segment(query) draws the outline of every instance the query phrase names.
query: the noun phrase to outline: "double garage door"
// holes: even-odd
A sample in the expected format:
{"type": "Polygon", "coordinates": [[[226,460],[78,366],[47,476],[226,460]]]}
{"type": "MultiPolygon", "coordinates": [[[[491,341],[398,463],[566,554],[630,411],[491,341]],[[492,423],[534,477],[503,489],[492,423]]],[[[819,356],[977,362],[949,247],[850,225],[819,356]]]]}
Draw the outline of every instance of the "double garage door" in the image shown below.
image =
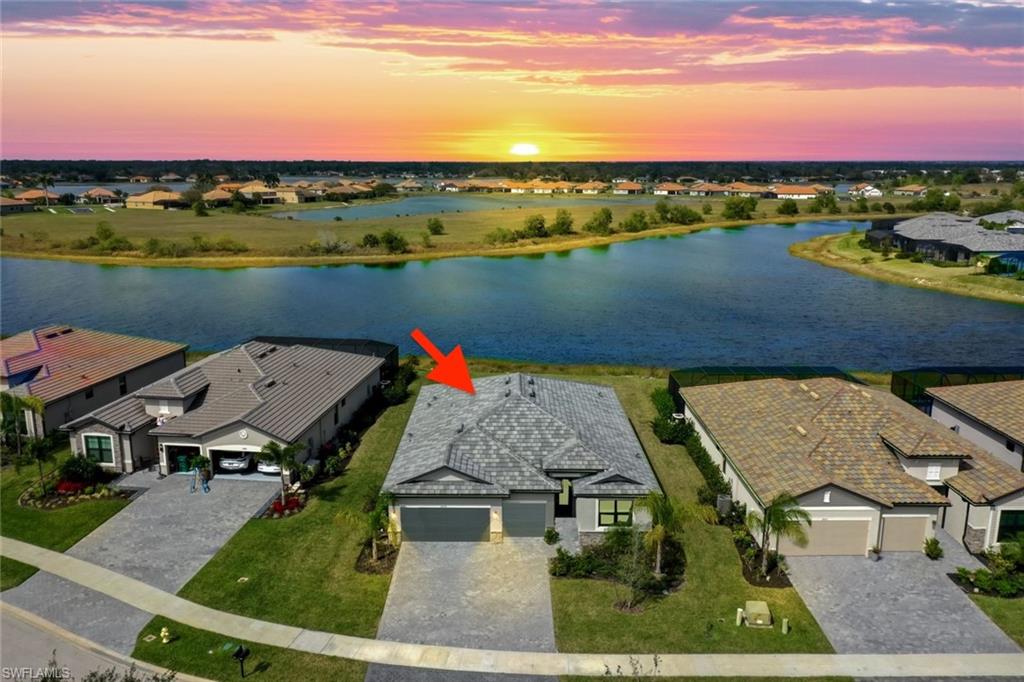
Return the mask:
{"type": "MultiPolygon", "coordinates": [[[[416,506],[403,506],[401,508],[401,527],[404,540],[427,542],[485,542],[490,540],[490,507],[450,506],[446,507],[416,506]]],[[[547,504],[542,502],[519,502],[505,501],[502,506],[504,536],[513,537],[542,537],[546,528],[547,504]]]]}
{"type": "Polygon", "coordinates": [[[809,542],[802,548],[786,538],[780,539],[779,551],[786,556],[864,555],[869,547],[868,536],[870,520],[840,519],[815,519],[810,527],[804,528],[809,542]]]}

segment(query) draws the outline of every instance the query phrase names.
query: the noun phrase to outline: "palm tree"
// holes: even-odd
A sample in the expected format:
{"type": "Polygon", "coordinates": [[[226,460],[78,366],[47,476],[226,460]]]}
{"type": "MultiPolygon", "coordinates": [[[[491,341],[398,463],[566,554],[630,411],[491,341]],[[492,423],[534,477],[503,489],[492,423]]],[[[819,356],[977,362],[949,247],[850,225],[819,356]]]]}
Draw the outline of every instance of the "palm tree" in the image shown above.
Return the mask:
{"type": "Polygon", "coordinates": [[[770,539],[774,536],[777,550],[779,539],[786,536],[800,546],[806,545],[808,540],[803,526],[812,526],[810,514],[800,507],[796,498],[784,492],[779,494],[764,509],[762,515],[753,510],[748,514],[747,525],[754,532],[759,532],[761,536],[762,561],[761,572],[767,577],[770,539]]]}
{"type": "Polygon", "coordinates": [[[40,175],[39,182],[43,191],[45,205],[49,208],[49,203],[47,187],[54,187],[54,180],[52,175],[48,173],[40,175]]]}
{"type": "Polygon", "coordinates": [[[378,541],[385,531],[390,531],[391,525],[389,512],[393,497],[390,493],[381,493],[377,498],[374,508],[369,512],[365,514],[356,513],[351,510],[344,512],[344,517],[351,523],[355,525],[363,524],[371,544],[371,557],[374,562],[379,560],[378,541]]]}
{"type": "Polygon", "coordinates": [[[284,446],[274,441],[270,441],[261,448],[259,457],[263,461],[272,463],[280,467],[281,493],[281,503],[285,505],[287,488],[286,477],[286,472],[297,469],[299,465],[296,459],[297,454],[302,451],[304,445],[297,443],[284,446]]]}
{"type": "Polygon", "coordinates": [[[646,542],[655,548],[654,575],[661,577],[662,556],[663,544],[670,535],[681,530],[684,520],[697,519],[705,522],[716,523],[718,519],[715,509],[706,505],[685,505],[677,508],[669,496],[652,490],[646,497],[638,499],[635,504],[638,508],[646,510],[651,518],[651,527],[645,534],[646,542]]]}

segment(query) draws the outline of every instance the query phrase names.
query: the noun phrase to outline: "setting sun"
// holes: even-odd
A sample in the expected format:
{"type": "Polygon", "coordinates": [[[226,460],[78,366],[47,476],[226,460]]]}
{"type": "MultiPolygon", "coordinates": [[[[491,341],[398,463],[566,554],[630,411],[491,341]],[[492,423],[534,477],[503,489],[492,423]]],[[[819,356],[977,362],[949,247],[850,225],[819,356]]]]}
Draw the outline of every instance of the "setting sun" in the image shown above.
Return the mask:
{"type": "Polygon", "coordinates": [[[513,155],[522,156],[534,156],[539,153],[539,149],[536,144],[528,143],[516,143],[510,148],[509,153],[513,155]]]}

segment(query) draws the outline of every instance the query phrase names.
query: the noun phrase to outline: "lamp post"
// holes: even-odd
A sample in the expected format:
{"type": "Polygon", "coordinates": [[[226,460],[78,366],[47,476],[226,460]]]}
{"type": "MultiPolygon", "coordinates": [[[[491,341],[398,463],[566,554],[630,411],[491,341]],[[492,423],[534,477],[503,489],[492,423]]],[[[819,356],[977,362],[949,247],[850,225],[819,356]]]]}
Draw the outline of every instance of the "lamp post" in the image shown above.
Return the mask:
{"type": "Polygon", "coordinates": [[[233,654],[233,658],[239,661],[240,669],[240,674],[243,679],[245,676],[244,663],[251,653],[250,650],[243,645],[239,645],[233,654]]]}

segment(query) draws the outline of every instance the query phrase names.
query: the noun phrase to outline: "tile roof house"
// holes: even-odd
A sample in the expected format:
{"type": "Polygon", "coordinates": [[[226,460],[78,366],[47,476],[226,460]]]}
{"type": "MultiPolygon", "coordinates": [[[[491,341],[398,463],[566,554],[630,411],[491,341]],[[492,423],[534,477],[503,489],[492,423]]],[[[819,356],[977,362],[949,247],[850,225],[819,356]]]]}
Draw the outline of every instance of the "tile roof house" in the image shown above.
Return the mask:
{"type": "Polygon", "coordinates": [[[607,183],[595,180],[577,184],[574,188],[574,193],[589,194],[598,194],[607,191],[609,186],[607,183]]]}
{"type": "Polygon", "coordinates": [[[1024,379],[986,383],[934,387],[927,389],[927,394],[932,400],[930,411],[932,418],[954,430],[961,436],[981,447],[1016,469],[1024,472],[1024,379]]]}
{"type": "Polygon", "coordinates": [[[643,193],[644,189],[642,185],[638,183],[630,181],[624,181],[622,182],[618,182],[613,185],[612,193],[620,195],[639,194],[643,193]]]}
{"type": "Polygon", "coordinates": [[[148,192],[128,196],[125,201],[126,208],[161,210],[177,207],[186,207],[187,205],[183,199],[181,193],[171,191],[153,190],[148,192]]]}
{"type": "Polygon", "coordinates": [[[655,186],[653,193],[656,195],[678,195],[683,193],[687,188],[678,183],[672,182],[663,182],[655,186]]]}
{"type": "Polygon", "coordinates": [[[0,341],[0,387],[22,397],[32,396],[42,401],[45,407],[43,414],[27,419],[26,425],[29,435],[40,436],[53,432],[62,424],[109,403],[131,391],[184,367],[187,346],[183,344],[85,329],[66,325],[51,325],[19,333],[0,341]]]}
{"type": "Polygon", "coordinates": [[[28,189],[17,194],[15,198],[19,200],[35,203],[43,203],[47,201],[54,203],[60,199],[59,195],[48,190],[36,189],[28,189]]]}
{"type": "Polygon", "coordinates": [[[692,420],[703,444],[732,486],[734,500],[759,511],[783,491],[796,497],[813,519],[806,548],[783,539],[781,552],[791,554],[863,554],[877,545],[884,551],[920,551],[924,540],[941,527],[972,549],[989,547],[998,542],[999,514],[1011,520],[1015,509],[1024,509],[1024,475],[947,429],[892,394],[833,378],[799,380],[772,379],[681,388],[685,416],[692,420]],[[983,515],[987,518],[983,527],[977,524],[983,515]]]}
{"type": "Polygon", "coordinates": [[[0,197],[0,215],[6,215],[16,213],[25,213],[34,211],[35,207],[33,203],[25,200],[8,198],[9,197],[0,197]]]}
{"type": "Polygon", "coordinates": [[[583,539],[598,537],[610,527],[633,522],[632,500],[661,489],[641,445],[612,388],[516,373],[477,379],[473,396],[439,385],[425,386],[420,393],[382,489],[395,496],[391,516],[401,535],[407,540],[499,541],[505,536],[541,536],[557,517],[575,518],[583,539]]]}
{"type": "Polygon", "coordinates": [[[98,459],[105,468],[125,472],[158,464],[163,475],[189,469],[189,463],[201,456],[211,461],[215,473],[220,457],[255,454],[270,440],[283,445],[299,443],[305,446],[302,459],[315,457],[321,445],[331,440],[379,386],[385,358],[307,345],[251,341],[213,355],[140,388],[125,397],[66,424],[73,452],[98,459]]]}

